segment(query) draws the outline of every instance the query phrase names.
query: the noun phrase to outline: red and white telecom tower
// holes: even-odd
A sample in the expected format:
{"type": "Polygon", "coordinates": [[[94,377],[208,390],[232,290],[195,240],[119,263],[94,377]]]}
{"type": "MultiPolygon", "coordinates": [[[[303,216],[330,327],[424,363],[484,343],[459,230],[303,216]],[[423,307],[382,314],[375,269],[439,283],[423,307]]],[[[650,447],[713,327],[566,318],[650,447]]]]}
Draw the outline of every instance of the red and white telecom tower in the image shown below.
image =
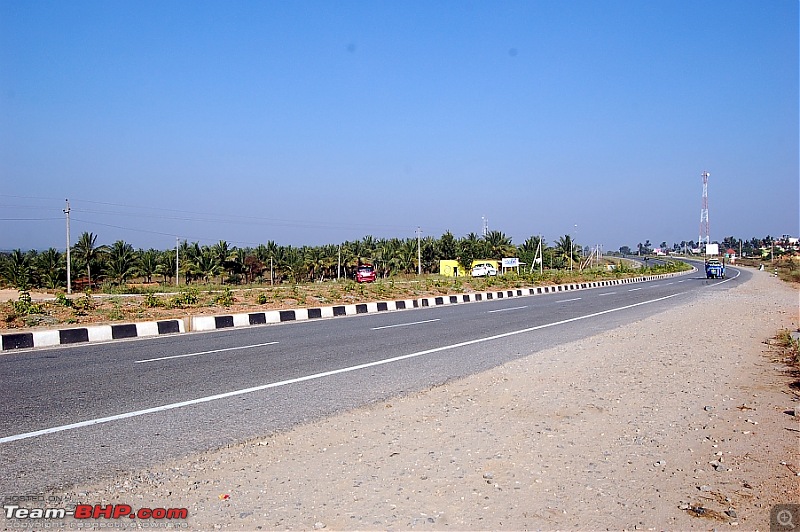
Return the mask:
{"type": "Polygon", "coordinates": [[[708,177],[711,175],[705,170],[701,175],[703,182],[702,204],[700,221],[700,225],[698,246],[702,251],[702,246],[710,243],[708,209],[708,177]]]}

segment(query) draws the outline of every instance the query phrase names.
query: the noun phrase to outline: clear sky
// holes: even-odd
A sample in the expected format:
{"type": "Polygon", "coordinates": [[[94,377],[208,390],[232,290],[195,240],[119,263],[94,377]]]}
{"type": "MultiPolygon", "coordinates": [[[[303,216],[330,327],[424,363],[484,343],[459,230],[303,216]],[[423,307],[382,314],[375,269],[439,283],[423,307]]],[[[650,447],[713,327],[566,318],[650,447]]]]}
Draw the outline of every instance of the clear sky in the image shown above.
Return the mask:
{"type": "Polygon", "coordinates": [[[70,198],[73,243],[83,230],[98,234],[98,245],[122,239],[139,248],[174,246],[176,236],[209,245],[222,239],[241,247],[274,241],[283,245],[317,245],[372,236],[408,238],[421,226],[423,235],[481,233],[483,215],[517,244],[540,232],[549,243],[569,233],[581,244],[613,249],[650,240],[653,245],[698,239],[702,201],[702,171],[708,171],[710,238],[799,234],[798,39],[799,10],[797,0],[694,0],[356,1],[0,0],[0,249],[64,247],[64,198],[70,198]]]}

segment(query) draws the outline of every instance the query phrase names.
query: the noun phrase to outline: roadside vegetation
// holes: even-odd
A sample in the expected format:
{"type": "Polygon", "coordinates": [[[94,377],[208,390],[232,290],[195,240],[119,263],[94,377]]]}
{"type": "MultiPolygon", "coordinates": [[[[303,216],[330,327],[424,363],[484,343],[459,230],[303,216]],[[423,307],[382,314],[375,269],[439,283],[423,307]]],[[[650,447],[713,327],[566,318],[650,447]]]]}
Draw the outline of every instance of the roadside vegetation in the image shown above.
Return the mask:
{"type": "Polygon", "coordinates": [[[786,366],[786,372],[792,380],[788,385],[795,395],[800,399],[800,330],[793,333],[787,329],[783,329],[777,333],[777,335],[766,342],[770,347],[770,352],[773,361],[781,363],[786,366]]]}
{"type": "Polygon", "coordinates": [[[0,259],[1,287],[19,290],[18,300],[0,304],[0,328],[13,329],[55,325],[181,318],[190,315],[325,306],[384,300],[406,299],[456,293],[597,280],[679,271],[688,268],[683,262],[653,261],[648,267],[620,258],[600,258],[574,244],[568,234],[550,246],[542,241],[542,253],[536,236],[515,247],[502,232],[494,231],[481,238],[473,234],[459,240],[446,232],[440,239],[426,238],[419,243],[423,275],[417,275],[417,240],[376,240],[370,237],[336,246],[304,247],[278,246],[272,242],[256,248],[236,248],[223,241],[211,246],[183,243],[179,249],[180,286],[175,284],[175,251],[137,250],[121,240],[110,246],[97,246],[95,234],[84,233],[72,251],[73,295],[65,295],[66,267],[64,254],[52,249],[40,253],[15,251],[0,259]],[[526,266],[495,277],[447,277],[438,274],[439,260],[455,257],[467,273],[473,260],[497,260],[516,255],[526,266]],[[362,263],[372,263],[379,276],[375,283],[359,284],[352,280],[353,271],[362,263]],[[53,299],[34,302],[29,295],[32,290],[52,294],[53,299]]]}
{"type": "Polygon", "coordinates": [[[800,284],[800,255],[783,254],[773,260],[766,259],[764,260],[749,258],[741,259],[737,259],[736,264],[757,268],[763,266],[765,270],[772,274],[776,272],[779,278],[784,281],[791,283],[800,284]]]}

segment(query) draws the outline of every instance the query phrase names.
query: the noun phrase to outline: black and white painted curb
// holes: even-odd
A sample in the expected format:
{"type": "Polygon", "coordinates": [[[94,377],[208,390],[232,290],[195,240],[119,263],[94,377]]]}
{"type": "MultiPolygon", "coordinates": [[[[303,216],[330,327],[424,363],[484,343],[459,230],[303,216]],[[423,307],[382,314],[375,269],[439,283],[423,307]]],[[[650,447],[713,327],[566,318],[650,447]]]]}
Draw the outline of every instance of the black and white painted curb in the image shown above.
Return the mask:
{"type": "Polygon", "coordinates": [[[15,349],[47,347],[88,342],[107,341],[131,338],[145,337],[166,334],[182,333],[186,331],[183,320],[177,319],[127,324],[103,325],[67,329],[38,331],[7,334],[2,335],[2,351],[15,349]]]}
{"type": "MultiPolygon", "coordinates": [[[[436,296],[413,299],[306,308],[211,316],[195,316],[188,319],[189,331],[205,331],[306,320],[401,310],[547,294],[606,287],[657,280],[692,273],[692,271],[631,278],[510,289],[453,295],[436,296]]],[[[161,321],[114,325],[105,325],[77,328],[2,334],[1,350],[48,347],[60,345],[143,337],[187,332],[183,319],[174,319],[161,321]]]]}

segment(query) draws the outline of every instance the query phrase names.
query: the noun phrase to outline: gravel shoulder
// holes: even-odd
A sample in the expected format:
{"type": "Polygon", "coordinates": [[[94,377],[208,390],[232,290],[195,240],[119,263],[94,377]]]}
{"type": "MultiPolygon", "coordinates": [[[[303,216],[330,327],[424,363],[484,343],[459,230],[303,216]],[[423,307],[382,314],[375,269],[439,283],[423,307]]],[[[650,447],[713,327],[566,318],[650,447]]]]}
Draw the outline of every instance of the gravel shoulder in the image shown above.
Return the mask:
{"type": "Polygon", "coordinates": [[[765,341],[782,328],[798,329],[798,290],[763,272],[755,272],[751,280],[733,290],[704,292],[693,303],[584,340],[539,352],[500,367],[426,391],[367,406],[282,433],[66,491],[71,501],[92,504],[123,503],[138,507],[187,507],[189,527],[196,530],[352,529],[503,530],[538,529],[769,529],[770,506],[781,503],[800,503],[799,418],[787,413],[799,406],[800,396],[784,366],[771,355],[765,341]]]}

